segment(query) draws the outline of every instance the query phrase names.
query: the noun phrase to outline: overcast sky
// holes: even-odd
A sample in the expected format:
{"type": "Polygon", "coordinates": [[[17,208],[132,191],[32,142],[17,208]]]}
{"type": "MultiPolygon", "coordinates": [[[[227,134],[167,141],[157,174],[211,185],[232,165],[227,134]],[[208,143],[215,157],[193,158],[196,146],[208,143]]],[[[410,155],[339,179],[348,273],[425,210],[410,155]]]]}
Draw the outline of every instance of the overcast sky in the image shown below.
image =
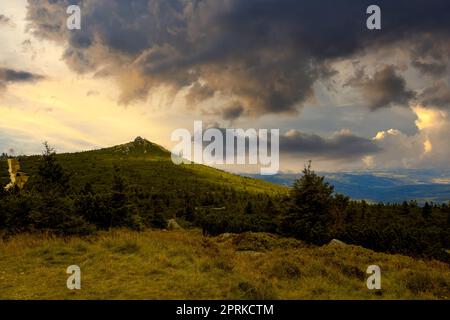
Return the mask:
{"type": "Polygon", "coordinates": [[[193,120],[202,120],[209,126],[245,128],[280,128],[281,167],[284,171],[300,169],[311,158],[316,169],[329,171],[397,168],[450,168],[450,93],[449,89],[450,29],[450,3],[446,0],[373,1],[229,0],[91,0],[80,1],[58,0],[9,0],[0,2],[0,152],[27,154],[40,153],[42,141],[47,141],[60,152],[84,150],[123,143],[140,136],[171,149],[170,133],[177,128],[193,129],[193,120]],[[382,30],[371,31],[366,28],[366,8],[376,2],[382,9],[382,30]],[[82,11],[82,29],[71,31],[66,28],[66,9],[69,4],[80,4],[82,11]]]}

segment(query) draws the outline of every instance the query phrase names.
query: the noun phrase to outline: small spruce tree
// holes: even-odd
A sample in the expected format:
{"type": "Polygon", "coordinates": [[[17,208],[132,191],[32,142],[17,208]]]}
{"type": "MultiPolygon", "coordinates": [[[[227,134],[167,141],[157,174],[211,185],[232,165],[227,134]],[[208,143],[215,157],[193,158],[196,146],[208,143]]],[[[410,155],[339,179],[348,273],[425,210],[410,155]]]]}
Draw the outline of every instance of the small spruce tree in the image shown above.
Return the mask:
{"type": "Polygon", "coordinates": [[[327,229],[327,225],[330,220],[330,208],[332,204],[333,198],[334,187],[324,181],[324,177],[318,176],[311,168],[311,162],[303,169],[303,176],[295,182],[290,194],[290,202],[287,210],[283,215],[281,225],[282,232],[287,235],[296,237],[313,243],[322,244],[329,240],[329,233],[327,229]]]}

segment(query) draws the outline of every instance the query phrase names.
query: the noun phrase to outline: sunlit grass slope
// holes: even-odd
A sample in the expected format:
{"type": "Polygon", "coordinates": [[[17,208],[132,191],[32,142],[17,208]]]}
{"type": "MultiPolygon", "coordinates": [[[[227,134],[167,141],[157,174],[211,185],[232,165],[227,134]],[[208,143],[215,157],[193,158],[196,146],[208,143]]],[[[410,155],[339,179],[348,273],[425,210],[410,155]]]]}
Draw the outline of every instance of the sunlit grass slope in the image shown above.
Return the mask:
{"type": "Polygon", "coordinates": [[[279,238],[268,234],[223,235],[216,238],[205,238],[197,231],[147,231],[141,233],[118,230],[84,238],[63,239],[32,235],[19,235],[0,243],[0,299],[449,299],[450,273],[448,265],[434,261],[422,261],[403,256],[378,253],[355,246],[331,245],[320,247],[311,247],[295,240],[279,238]],[[82,273],[82,290],[72,292],[66,288],[66,268],[72,264],[80,265],[82,273]],[[366,286],[366,268],[373,264],[380,265],[382,272],[382,291],[369,291],[366,286]]]}

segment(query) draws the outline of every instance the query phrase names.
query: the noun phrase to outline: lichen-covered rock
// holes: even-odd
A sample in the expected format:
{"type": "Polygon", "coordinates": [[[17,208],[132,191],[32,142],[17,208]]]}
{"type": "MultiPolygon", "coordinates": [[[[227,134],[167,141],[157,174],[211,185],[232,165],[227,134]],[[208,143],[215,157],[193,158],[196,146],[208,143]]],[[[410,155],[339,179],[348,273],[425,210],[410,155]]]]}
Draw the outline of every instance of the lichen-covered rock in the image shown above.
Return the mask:
{"type": "Polygon", "coordinates": [[[20,166],[19,162],[15,159],[8,159],[9,170],[10,178],[10,182],[6,187],[5,185],[5,190],[9,190],[15,188],[13,187],[17,187],[22,190],[24,186],[27,181],[28,181],[29,177],[24,173],[20,171],[20,166]]]}
{"type": "Polygon", "coordinates": [[[168,227],[167,225],[168,230],[183,230],[183,228],[177,223],[175,219],[170,219],[168,222],[168,227]]]}
{"type": "Polygon", "coordinates": [[[334,239],[330,241],[329,245],[336,245],[340,246],[345,245],[347,244],[345,243],[344,242],[337,239],[334,239]]]}

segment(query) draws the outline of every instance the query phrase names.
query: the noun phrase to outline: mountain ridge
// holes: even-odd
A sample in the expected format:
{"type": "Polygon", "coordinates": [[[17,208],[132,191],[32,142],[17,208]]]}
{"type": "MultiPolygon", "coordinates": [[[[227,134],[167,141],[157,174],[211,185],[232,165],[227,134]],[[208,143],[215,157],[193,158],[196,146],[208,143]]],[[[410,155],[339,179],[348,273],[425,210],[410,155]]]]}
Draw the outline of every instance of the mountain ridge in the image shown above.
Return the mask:
{"type": "MultiPolygon", "coordinates": [[[[365,200],[371,202],[398,203],[414,200],[421,204],[427,202],[442,203],[446,203],[450,201],[450,184],[446,183],[440,183],[435,181],[446,181],[446,177],[450,177],[450,172],[444,171],[437,172],[433,169],[397,169],[397,170],[349,172],[319,172],[327,181],[335,186],[335,191],[349,196],[355,200],[365,200]]],[[[282,173],[269,177],[261,177],[267,181],[288,187],[292,185],[294,181],[300,177],[300,174],[286,173],[282,173]]],[[[256,178],[253,174],[248,176],[256,178]]]]}

